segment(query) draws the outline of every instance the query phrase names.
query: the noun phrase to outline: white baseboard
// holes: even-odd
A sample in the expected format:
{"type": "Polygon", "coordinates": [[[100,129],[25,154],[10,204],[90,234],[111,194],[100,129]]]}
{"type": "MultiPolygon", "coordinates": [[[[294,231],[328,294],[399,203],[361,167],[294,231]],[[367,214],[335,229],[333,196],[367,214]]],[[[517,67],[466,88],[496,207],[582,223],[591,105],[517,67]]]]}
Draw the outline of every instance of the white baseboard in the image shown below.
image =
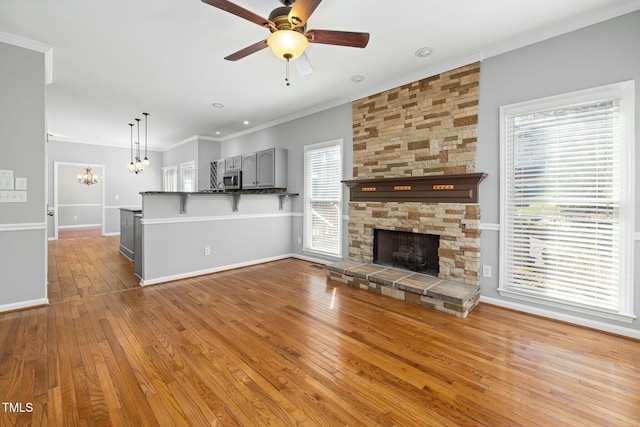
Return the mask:
{"type": "Polygon", "coordinates": [[[22,302],[0,305],[0,313],[29,308],[39,306],[46,305],[50,304],[48,298],[44,298],[40,299],[25,301],[20,301],[22,302]]]}
{"type": "Polygon", "coordinates": [[[560,313],[545,309],[530,306],[525,304],[483,296],[480,296],[480,302],[507,308],[552,319],[574,324],[636,339],[640,339],[640,330],[630,328],[611,324],[595,320],[587,319],[572,315],[560,313]]]}
{"type": "Polygon", "coordinates": [[[118,232],[112,232],[108,233],[104,233],[101,235],[105,237],[112,236],[118,236],[122,233],[118,232]]]}
{"type": "Polygon", "coordinates": [[[130,261],[134,261],[134,252],[129,249],[125,247],[122,244],[119,246],[119,250],[120,254],[121,254],[130,261]]]}
{"type": "Polygon", "coordinates": [[[58,226],[58,229],[70,229],[89,228],[100,227],[103,225],[101,224],[83,224],[81,225],[74,225],[58,226]]]}

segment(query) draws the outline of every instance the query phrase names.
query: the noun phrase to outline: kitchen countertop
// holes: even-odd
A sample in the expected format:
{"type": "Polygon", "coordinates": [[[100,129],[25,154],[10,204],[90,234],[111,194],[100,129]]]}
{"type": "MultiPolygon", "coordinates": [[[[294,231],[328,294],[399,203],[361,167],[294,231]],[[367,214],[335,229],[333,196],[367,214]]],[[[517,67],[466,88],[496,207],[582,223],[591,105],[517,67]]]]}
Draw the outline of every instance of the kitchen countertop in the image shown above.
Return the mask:
{"type": "Polygon", "coordinates": [[[290,193],[284,188],[270,188],[268,189],[257,189],[235,190],[222,191],[208,190],[203,190],[195,192],[167,191],[149,191],[141,192],[142,195],[234,195],[257,194],[265,194],[288,195],[298,195],[298,193],[290,193]]]}

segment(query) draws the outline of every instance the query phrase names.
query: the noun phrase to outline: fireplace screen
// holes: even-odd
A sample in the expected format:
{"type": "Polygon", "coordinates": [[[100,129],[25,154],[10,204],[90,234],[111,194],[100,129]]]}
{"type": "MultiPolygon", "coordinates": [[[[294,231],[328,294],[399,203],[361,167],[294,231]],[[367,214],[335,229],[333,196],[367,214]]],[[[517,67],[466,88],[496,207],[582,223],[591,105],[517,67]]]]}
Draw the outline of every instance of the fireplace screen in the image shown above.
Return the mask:
{"type": "Polygon", "coordinates": [[[438,255],[439,241],[439,236],[435,235],[397,231],[374,229],[374,263],[382,265],[390,266],[407,269],[413,271],[427,274],[437,276],[439,271],[439,259],[438,255]]]}

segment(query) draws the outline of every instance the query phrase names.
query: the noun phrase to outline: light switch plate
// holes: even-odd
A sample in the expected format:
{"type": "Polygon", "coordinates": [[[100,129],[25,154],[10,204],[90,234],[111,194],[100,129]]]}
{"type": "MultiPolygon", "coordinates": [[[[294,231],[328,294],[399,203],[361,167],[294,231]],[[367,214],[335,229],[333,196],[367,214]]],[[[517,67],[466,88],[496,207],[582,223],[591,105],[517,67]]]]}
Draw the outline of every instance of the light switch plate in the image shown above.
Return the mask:
{"type": "Polygon", "coordinates": [[[14,181],[13,177],[9,176],[0,176],[0,190],[13,190],[14,188],[14,181]]]}
{"type": "Polygon", "coordinates": [[[0,202],[27,202],[27,192],[25,191],[0,190],[0,202]]]}
{"type": "Polygon", "coordinates": [[[27,190],[27,178],[15,178],[15,190],[27,190]]]}
{"type": "Polygon", "coordinates": [[[0,177],[13,177],[13,171],[11,170],[0,170],[0,177]]]}

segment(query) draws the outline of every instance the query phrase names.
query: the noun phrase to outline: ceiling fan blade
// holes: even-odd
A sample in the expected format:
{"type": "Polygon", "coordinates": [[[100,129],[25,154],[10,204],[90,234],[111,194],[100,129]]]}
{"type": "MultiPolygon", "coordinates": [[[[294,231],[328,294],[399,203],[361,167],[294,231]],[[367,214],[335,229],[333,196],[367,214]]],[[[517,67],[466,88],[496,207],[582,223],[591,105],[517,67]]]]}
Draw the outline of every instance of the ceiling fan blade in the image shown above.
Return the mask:
{"type": "Polygon", "coordinates": [[[352,32],[325,30],[310,30],[305,33],[310,43],[315,43],[335,45],[362,48],[366,47],[370,37],[369,33],[352,32]]]}
{"type": "Polygon", "coordinates": [[[299,76],[303,77],[308,76],[313,74],[314,72],[313,68],[305,52],[301,56],[294,61],[297,71],[299,76]]]}
{"type": "Polygon", "coordinates": [[[241,7],[230,1],[226,0],[201,0],[205,3],[230,13],[239,17],[255,23],[261,26],[265,27],[269,26],[270,22],[269,20],[258,15],[248,10],[241,7]]]}
{"type": "Polygon", "coordinates": [[[263,40],[256,43],[238,51],[224,58],[226,60],[232,61],[236,61],[256,52],[260,51],[268,46],[266,40],[263,40]]]}
{"type": "Polygon", "coordinates": [[[288,16],[289,22],[296,27],[303,27],[306,23],[308,19],[317,7],[322,0],[296,0],[292,7],[290,12],[288,16]]]}

